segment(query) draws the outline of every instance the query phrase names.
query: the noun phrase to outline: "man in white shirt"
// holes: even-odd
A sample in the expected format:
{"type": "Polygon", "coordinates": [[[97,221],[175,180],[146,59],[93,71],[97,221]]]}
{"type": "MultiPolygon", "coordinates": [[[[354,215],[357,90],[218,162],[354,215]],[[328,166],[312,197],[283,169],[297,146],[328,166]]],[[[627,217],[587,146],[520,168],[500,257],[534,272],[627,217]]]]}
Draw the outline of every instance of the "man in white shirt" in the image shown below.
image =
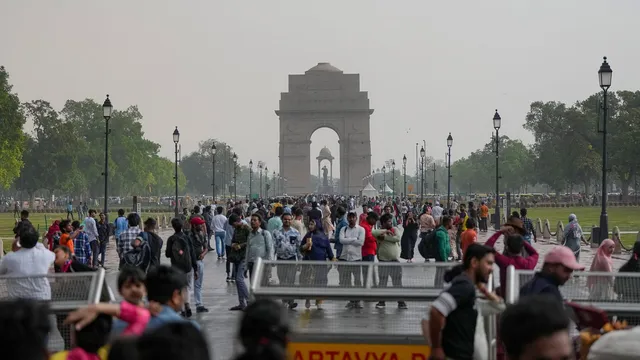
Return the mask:
{"type": "Polygon", "coordinates": [[[432,216],[438,225],[443,214],[444,209],[440,206],[440,202],[436,200],[435,205],[432,209],[432,216]]]}
{"type": "Polygon", "coordinates": [[[84,221],[85,225],[84,228],[84,232],[87,234],[89,243],[91,247],[91,251],[93,255],[92,259],[93,267],[97,267],[99,258],[99,251],[98,234],[96,222],[95,220],[96,210],[92,209],[88,213],[88,217],[86,217],[84,221]]]}
{"type": "MultiPolygon", "coordinates": [[[[362,261],[362,249],[365,239],[365,232],[364,228],[357,224],[358,217],[355,212],[349,212],[347,216],[348,226],[343,227],[340,232],[339,237],[340,244],[343,246],[339,261],[358,262],[362,261]]],[[[361,275],[362,271],[360,266],[343,266],[339,267],[340,271],[340,284],[346,287],[350,287],[352,283],[352,275],[355,287],[362,287],[362,282],[361,275]]],[[[360,301],[352,301],[347,302],[346,308],[362,308],[360,301]]]]}
{"type": "Polygon", "coordinates": [[[222,259],[225,254],[225,246],[224,242],[226,234],[225,225],[227,221],[227,217],[223,214],[223,210],[224,210],[222,206],[218,206],[215,211],[216,211],[216,215],[213,216],[212,221],[213,228],[215,240],[215,248],[217,253],[218,259],[222,259]]]}
{"type": "Polygon", "coordinates": [[[20,232],[14,241],[13,247],[14,251],[4,256],[0,262],[0,275],[17,278],[10,281],[7,278],[7,294],[9,298],[19,298],[39,300],[51,300],[51,289],[50,284],[46,276],[55,258],[54,253],[45,248],[42,244],[38,242],[39,234],[33,229],[28,229],[20,232]]]}

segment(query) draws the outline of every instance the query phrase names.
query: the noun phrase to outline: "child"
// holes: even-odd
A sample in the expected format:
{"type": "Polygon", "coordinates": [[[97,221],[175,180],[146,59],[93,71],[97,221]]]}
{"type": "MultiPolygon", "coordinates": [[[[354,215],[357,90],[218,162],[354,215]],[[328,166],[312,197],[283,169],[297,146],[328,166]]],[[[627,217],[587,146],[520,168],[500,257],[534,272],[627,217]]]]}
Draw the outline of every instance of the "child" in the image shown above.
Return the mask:
{"type": "MultiPolygon", "coordinates": [[[[112,320],[110,316],[103,314],[97,314],[88,322],[86,318],[81,320],[85,322],[83,327],[77,326],[81,323],[77,323],[75,327],[75,341],[76,347],[68,351],[63,351],[53,354],[49,360],[81,360],[107,360],[108,349],[106,348],[111,330],[112,320]]],[[[66,321],[68,323],[75,323],[75,318],[72,318],[73,312],[66,321]]]]}
{"type": "Polygon", "coordinates": [[[124,266],[120,271],[117,282],[118,290],[124,300],[121,304],[126,303],[120,310],[124,310],[124,317],[113,314],[112,315],[120,318],[114,321],[112,334],[116,335],[124,335],[137,333],[143,330],[149,319],[149,312],[144,307],[143,300],[146,294],[145,279],[145,274],[137,267],[124,266]],[[139,316],[141,321],[146,317],[142,329],[137,328],[138,325],[132,324],[139,316]],[[127,306],[132,304],[133,307],[127,306]],[[130,314],[133,310],[134,314],[130,314]]]}

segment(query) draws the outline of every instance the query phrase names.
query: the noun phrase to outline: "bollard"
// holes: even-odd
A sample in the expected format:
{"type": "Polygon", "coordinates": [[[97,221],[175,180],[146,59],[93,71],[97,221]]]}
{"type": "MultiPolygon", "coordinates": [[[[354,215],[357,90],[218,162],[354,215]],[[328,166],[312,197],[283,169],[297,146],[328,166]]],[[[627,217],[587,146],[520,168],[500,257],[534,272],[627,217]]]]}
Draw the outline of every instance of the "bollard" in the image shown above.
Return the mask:
{"type": "Polygon", "coordinates": [[[543,229],[543,239],[548,240],[552,239],[551,238],[550,228],[550,224],[548,219],[545,219],[545,221],[543,229]]]}
{"type": "Polygon", "coordinates": [[[542,229],[542,222],[540,218],[537,218],[535,222],[535,232],[536,238],[542,238],[543,234],[542,229]]]}
{"type": "Polygon", "coordinates": [[[563,245],[564,243],[564,229],[562,221],[558,221],[557,227],[556,230],[556,241],[558,245],[563,245]]]}
{"type": "Polygon", "coordinates": [[[615,243],[614,254],[618,255],[622,253],[621,240],[621,236],[619,228],[617,226],[613,228],[611,238],[614,242],[615,243]]]}

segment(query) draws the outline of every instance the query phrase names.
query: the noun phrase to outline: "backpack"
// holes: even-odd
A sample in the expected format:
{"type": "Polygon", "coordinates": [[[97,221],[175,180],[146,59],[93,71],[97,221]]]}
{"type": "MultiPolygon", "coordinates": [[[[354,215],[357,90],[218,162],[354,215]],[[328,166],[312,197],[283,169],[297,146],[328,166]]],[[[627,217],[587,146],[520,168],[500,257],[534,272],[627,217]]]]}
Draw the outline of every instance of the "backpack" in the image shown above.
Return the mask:
{"type": "Polygon", "coordinates": [[[190,272],[192,270],[193,266],[192,260],[190,252],[191,251],[187,243],[186,235],[174,235],[173,241],[171,245],[171,264],[186,273],[190,272]]]}
{"type": "Polygon", "coordinates": [[[421,256],[428,260],[432,258],[437,260],[435,261],[443,261],[443,259],[439,259],[440,257],[438,250],[438,246],[436,236],[436,229],[427,233],[425,237],[422,238],[418,244],[418,250],[421,256]]]}

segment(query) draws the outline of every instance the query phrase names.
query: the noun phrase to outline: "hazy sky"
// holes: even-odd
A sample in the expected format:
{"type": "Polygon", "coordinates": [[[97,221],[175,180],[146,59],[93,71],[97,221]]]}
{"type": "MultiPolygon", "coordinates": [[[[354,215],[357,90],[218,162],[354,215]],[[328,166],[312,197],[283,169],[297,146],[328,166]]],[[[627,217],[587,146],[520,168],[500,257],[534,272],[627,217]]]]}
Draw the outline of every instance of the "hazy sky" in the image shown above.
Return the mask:
{"type": "MultiPolygon", "coordinates": [[[[614,72],[612,90],[640,88],[640,52],[636,47],[640,26],[640,2],[636,0],[469,0],[465,1],[385,0],[220,0],[210,1],[119,0],[103,1],[59,0],[2,0],[0,8],[0,63],[6,66],[21,100],[47,99],[59,110],[67,99],[94,98],[101,103],[108,92],[116,108],[137,104],[143,114],[145,135],[162,145],[162,155],[172,156],[172,130],[178,124],[184,153],[196,149],[198,142],[213,136],[234,146],[241,162],[264,160],[270,169],[278,168],[278,117],[274,114],[281,92],[287,90],[287,74],[300,74],[320,62],[328,62],[348,73],[360,73],[362,91],[368,91],[373,113],[372,120],[373,167],[381,167],[385,159],[395,158],[399,168],[404,152],[413,165],[416,142],[427,140],[427,154],[442,159],[446,146],[446,135],[451,131],[454,137],[453,160],[481,147],[491,137],[493,109],[498,108],[504,122],[501,133],[530,142],[534,139],[521,127],[530,103],[537,100],[557,100],[571,103],[598,91],[597,71],[605,54],[614,72]]],[[[312,136],[312,159],[325,144],[338,157],[337,134],[322,128],[312,136]]],[[[335,163],[333,176],[339,176],[339,163],[335,163]]]]}

